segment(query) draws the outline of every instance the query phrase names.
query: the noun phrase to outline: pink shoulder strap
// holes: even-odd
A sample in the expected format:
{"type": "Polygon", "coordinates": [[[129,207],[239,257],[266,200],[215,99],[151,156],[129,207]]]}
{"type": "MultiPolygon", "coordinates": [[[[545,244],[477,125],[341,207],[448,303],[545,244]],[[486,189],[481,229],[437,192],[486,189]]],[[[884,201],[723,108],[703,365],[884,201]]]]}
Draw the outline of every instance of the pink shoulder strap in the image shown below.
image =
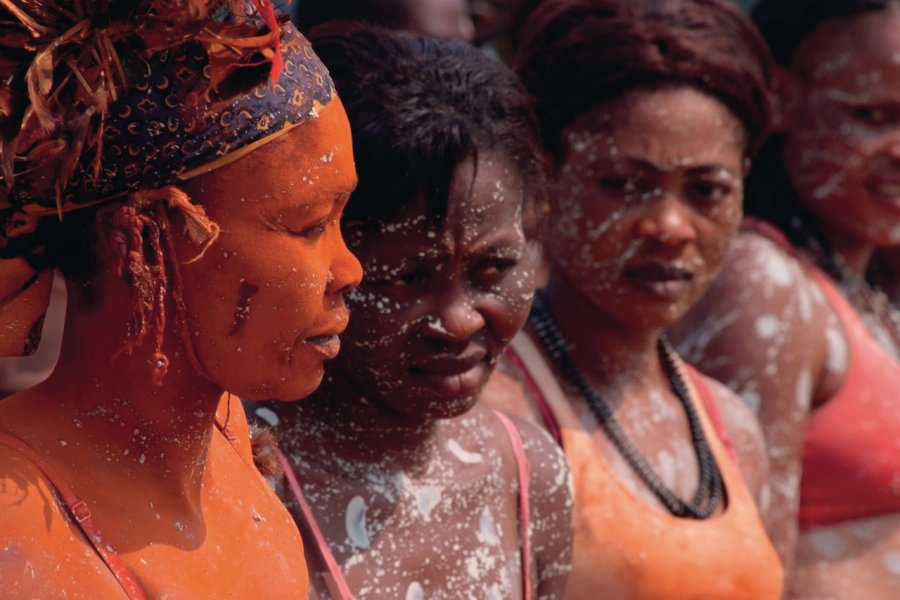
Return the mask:
{"type": "Polygon", "coordinates": [[[560,447],[563,447],[562,434],[560,426],[553,413],[546,398],[522,359],[512,346],[508,346],[504,354],[504,358],[510,362],[523,377],[537,407],[545,426],[560,447]]]}
{"type": "Polygon", "coordinates": [[[146,600],[146,597],[137,579],[121,558],[103,541],[103,537],[92,518],[88,505],[78,497],[39,453],[23,442],[4,432],[0,432],[0,444],[16,451],[23,455],[37,467],[52,486],[73,521],[79,528],[97,553],[115,577],[129,598],[133,600],[146,600]]]}
{"type": "Polygon", "coordinates": [[[353,596],[340,568],[332,553],[305,497],[291,465],[287,458],[276,445],[273,450],[284,471],[290,488],[299,506],[306,527],[311,534],[320,557],[324,563],[330,577],[325,580],[332,597],[341,600],[353,600],[353,596]]]}
{"type": "Polygon", "coordinates": [[[530,526],[530,492],[529,488],[530,474],[530,468],[519,431],[509,418],[500,411],[494,410],[495,414],[504,428],[509,438],[516,463],[519,487],[518,509],[519,513],[519,525],[521,545],[521,570],[523,582],[523,600],[531,600],[533,596],[532,591],[531,562],[531,545],[529,532],[530,526]]]}

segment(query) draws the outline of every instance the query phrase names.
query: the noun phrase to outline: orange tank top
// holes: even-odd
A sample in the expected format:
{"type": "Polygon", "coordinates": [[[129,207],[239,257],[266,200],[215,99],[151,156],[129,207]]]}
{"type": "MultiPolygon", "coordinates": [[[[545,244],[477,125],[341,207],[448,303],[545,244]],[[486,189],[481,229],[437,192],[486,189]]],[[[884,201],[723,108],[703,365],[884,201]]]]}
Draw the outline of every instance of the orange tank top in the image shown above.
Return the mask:
{"type": "MultiPolygon", "coordinates": [[[[647,504],[621,483],[606,461],[600,448],[574,411],[535,342],[524,331],[514,339],[512,347],[531,378],[539,387],[557,423],[574,482],[575,522],[572,570],[566,588],[565,598],[571,600],[591,598],[625,600],[778,600],[781,595],[783,574],[779,559],[765,532],[752,498],[737,467],[729,457],[701,403],[694,402],[722,475],[728,500],[725,512],[706,520],[681,519],[647,504]]],[[[686,378],[693,397],[697,398],[697,392],[686,378]]]]}

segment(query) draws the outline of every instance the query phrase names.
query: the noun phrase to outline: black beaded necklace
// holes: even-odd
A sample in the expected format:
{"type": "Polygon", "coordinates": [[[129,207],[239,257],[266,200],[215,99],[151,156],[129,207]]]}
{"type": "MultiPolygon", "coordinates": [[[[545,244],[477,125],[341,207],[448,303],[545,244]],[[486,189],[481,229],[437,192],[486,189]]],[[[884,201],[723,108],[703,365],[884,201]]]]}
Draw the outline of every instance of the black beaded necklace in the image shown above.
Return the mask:
{"type": "Polygon", "coordinates": [[[644,483],[674,516],[702,520],[712,515],[724,495],[722,476],[704,432],[698,415],[676,363],[674,351],[665,337],[661,335],[658,345],[659,356],[672,390],[684,408],[699,466],[699,482],[697,492],[692,500],[687,501],[679,497],[661,480],[641,453],[632,443],[616,419],[610,405],[589,385],[569,354],[564,337],[541,297],[536,295],[529,321],[538,338],[563,376],[572,384],[586,401],[610,441],[644,483]]]}

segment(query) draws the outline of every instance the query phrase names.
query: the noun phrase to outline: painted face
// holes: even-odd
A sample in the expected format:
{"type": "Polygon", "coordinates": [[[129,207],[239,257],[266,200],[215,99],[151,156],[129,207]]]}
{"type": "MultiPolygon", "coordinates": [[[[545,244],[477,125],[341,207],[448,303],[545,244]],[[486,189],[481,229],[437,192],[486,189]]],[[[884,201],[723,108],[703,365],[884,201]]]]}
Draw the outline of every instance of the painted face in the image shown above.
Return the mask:
{"type": "Polygon", "coordinates": [[[588,111],[564,129],[564,160],[554,182],[547,246],[558,274],[601,311],[626,327],[666,327],[679,318],[704,293],[722,262],[728,242],[738,226],[741,217],[744,134],[740,121],[719,101],[690,87],[635,90],[588,111]]]}
{"type": "Polygon", "coordinates": [[[362,261],[367,274],[361,286],[349,296],[353,318],[344,339],[345,348],[336,364],[340,376],[348,376],[369,401],[416,422],[459,415],[472,407],[502,351],[522,325],[528,313],[534,289],[533,271],[522,226],[522,184],[514,168],[493,155],[483,155],[474,174],[471,161],[461,164],[454,175],[449,196],[447,217],[441,225],[426,217],[425,199],[419,200],[382,224],[379,231],[348,229],[348,241],[362,261]]]}
{"type": "Polygon", "coordinates": [[[797,81],[796,97],[786,119],[787,137],[783,150],[785,165],[799,197],[824,223],[828,230],[879,245],[900,244],[900,9],[894,7],[852,18],[824,23],[802,43],[795,56],[791,70],[797,81]]]}
{"type": "MultiPolygon", "coordinates": [[[[221,236],[200,261],[182,266],[189,326],[198,360],[217,383],[244,398],[294,400],[309,394],[320,384],[324,361],[336,355],[341,344],[337,338],[349,320],[342,296],[360,282],[361,266],[343,243],[339,222],[343,208],[356,183],[349,124],[340,101],[335,98],[313,118],[233,163],[188,182],[184,189],[204,207],[209,217],[221,227],[221,236]]],[[[178,254],[183,262],[198,252],[187,239],[180,239],[178,254]]]]}

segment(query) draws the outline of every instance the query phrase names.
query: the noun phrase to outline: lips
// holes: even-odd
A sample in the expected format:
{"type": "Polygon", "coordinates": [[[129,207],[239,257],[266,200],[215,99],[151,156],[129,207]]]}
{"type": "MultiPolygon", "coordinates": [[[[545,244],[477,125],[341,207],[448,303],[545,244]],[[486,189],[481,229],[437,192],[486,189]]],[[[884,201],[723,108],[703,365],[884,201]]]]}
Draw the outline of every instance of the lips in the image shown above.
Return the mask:
{"type": "Polygon", "coordinates": [[[477,349],[461,355],[445,354],[440,354],[419,358],[409,370],[420,386],[434,391],[442,397],[453,398],[472,393],[478,389],[485,379],[489,368],[487,357],[487,352],[483,349],[477,349]]]}
{"type": "Polygon", "coordinates": [[[682,266],[683,263],[670,263],[658,261],[648,261],[630,266],[624,272],[626,279],[635,287],[645,292],[665,300],[673,301],[684,295],[692,286],[695,275],[692,271],[682,266]]]}
{"type": "Polygon", "coordinates": [[[335,358],[338,354],[340,350],[341,344],[339,336],[345,330],[349,320],[349,314],[346,309],[342,309],[330,314],[327,320],[327,325],[324,324],[317,328],[320,332],[302,339],[302,343],[308,347],[319,352],[328,360],[335,358]]]}

